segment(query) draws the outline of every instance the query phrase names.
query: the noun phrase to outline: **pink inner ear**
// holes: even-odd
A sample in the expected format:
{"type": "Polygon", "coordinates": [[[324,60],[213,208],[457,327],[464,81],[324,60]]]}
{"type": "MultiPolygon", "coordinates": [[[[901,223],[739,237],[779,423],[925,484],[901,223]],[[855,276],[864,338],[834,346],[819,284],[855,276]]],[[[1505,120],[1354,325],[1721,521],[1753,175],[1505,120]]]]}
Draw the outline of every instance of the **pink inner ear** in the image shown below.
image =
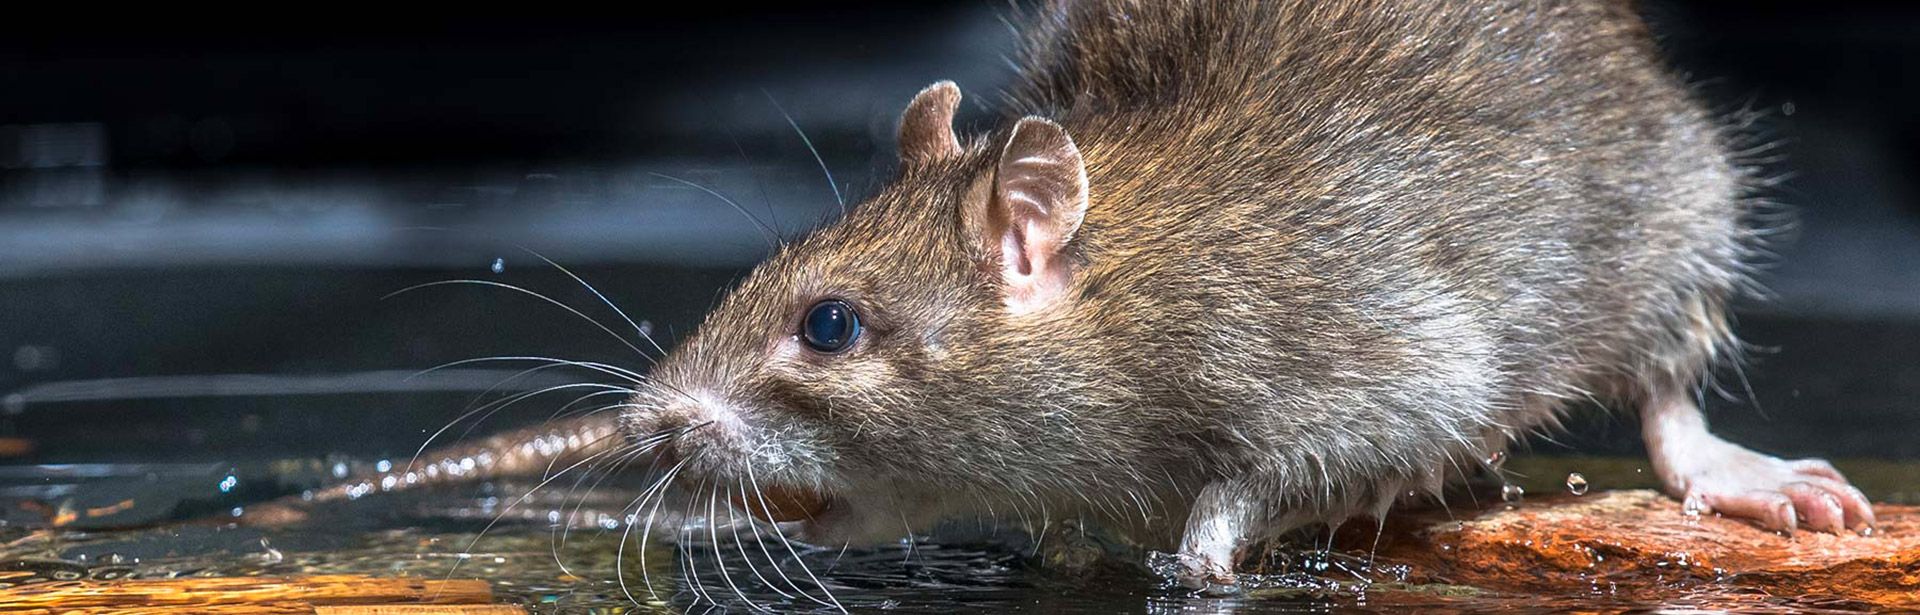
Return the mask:
{"type": "Polygon", "coordinates": [[[1017,123],[994,174],[995,190],[991,206],[997,208],[1003,226],[999,230],[1000,255],[1006,284],[1007,307],[1014,313],[1028,313],[1045,307],[1062,296],[1072,282],[1071,260],[1061,253],[1081,223],[1087,204],[1087,177],[1079,151],[1061,127],[1043,119],[1029,117],[1017,123]]]}
{"type": "Polygon", "coordinates": [[[1014,221],[1009,224],[1007,232],[1003,236],[1003,248],[1006,262],[1013,267],[1015,273],[1023,277],[1032,275],[1034,267],[1030,255],[1026,249],[1026,224],[1021,221],[1014,221]]]}

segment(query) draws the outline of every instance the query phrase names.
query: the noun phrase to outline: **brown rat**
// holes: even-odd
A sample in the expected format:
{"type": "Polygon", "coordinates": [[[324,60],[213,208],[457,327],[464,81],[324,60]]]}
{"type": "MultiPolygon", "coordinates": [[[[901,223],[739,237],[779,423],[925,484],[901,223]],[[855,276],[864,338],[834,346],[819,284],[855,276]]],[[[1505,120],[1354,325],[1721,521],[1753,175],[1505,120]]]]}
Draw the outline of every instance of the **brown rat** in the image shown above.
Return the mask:
{"type": "Polygon", "coordinates": [[[937,83],[916,96],[902,119],[899,176],[840,220],[781,248],[714,309],[699,330],[660,362],[619,420],[631,437],[660,436],[677,487],[705,499],[719,493],[765,517],[794,521],[802,538],[830,544],[896,539],[945,519],[1052,520],[1087,516],[1179,553],[1189,581],[1231,581],[1234,559],[1248,546],[1299,526],[1381,514],[1409,490],[1430,493],[1587,399],[1640,411],[1654,468],[1674,497],[1771,527],[1840,531],[1872,524],[1868,502],[1826,463],[1768,458],[1710,435],[1691,396],[1715,365],[1738,359],[1726,303],[1749,286],[1754,178],[1732,152],[1741,136],[1711,116],[1661,64],[1651,39],[1627,2],[1506,0],[1472,3],[1370,1],[1160,2],[1052,2],[1031,17],[1021,79],[999,128],[964,138],[952,129],[958,88],[937,83]]]}

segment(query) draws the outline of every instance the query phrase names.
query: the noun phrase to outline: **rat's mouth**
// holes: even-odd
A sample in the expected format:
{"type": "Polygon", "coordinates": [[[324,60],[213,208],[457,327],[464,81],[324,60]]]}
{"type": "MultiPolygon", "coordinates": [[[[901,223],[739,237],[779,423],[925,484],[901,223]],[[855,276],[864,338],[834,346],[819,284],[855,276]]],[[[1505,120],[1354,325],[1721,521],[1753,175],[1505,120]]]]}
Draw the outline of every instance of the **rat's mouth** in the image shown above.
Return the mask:
{"type": "Polygon", "coordinates": [[[830,497],[816,490],[775,485],[768,485],[756,496],[751,493],[733,495],[734,504],[763,520],[779,523],[810,520],[824,513],[829,507],[830,497]]]}

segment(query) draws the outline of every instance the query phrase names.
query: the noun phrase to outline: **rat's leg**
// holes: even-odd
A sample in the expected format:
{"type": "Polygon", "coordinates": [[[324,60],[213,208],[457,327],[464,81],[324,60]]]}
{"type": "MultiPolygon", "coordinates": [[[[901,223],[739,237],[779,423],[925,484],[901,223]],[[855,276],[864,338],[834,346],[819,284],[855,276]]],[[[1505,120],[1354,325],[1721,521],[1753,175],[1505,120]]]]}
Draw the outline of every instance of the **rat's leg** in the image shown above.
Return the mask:
{"type": "Polygon", "coordinates": [[[1868,499],[1827,462],[1818,459],[1786,460],[1760,454],[1712,435],[1694,401],[1681,390],[1669,390],[1650,395],[1642,409],[1642,432],[1654,469],[1669,494],[1691,505],[1728,515],[1750,519],[1771,530],[1790,531],[1800,524],[1814,530],[1834,532],[1872,527],[1875,520],[1868,499]]]}
{"type": "Polygon", "coordinates": [[[1264,494],[1281,493],[1279,489],[1263,481],[1228,479],[1214,481],[1201,489],[1190,510],[1177,556],[1182,568],[1174,573],[1178,581],[1191,588],[1234,585],[1236,581],[1233,569],[1243,550],[1277,534],[1301,525],[1301,516],[1276,509],[1264,494]]]}

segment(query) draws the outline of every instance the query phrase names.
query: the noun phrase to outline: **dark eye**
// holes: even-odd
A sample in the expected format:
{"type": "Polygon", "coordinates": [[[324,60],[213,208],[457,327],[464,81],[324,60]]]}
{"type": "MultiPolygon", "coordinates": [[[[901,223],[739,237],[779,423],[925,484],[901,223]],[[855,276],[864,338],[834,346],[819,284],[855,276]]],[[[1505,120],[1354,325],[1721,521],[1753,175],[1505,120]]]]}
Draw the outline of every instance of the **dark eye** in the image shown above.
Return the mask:
{"type": "Polygon", "coordinates": [[[808,312],[802,324],[801,335],[809,347],[818,352],[831,354],[840,352],[850,347],[861,331],[859,317],[850,304],[840,300],[825,300],[814,305],[808,312]]]}

